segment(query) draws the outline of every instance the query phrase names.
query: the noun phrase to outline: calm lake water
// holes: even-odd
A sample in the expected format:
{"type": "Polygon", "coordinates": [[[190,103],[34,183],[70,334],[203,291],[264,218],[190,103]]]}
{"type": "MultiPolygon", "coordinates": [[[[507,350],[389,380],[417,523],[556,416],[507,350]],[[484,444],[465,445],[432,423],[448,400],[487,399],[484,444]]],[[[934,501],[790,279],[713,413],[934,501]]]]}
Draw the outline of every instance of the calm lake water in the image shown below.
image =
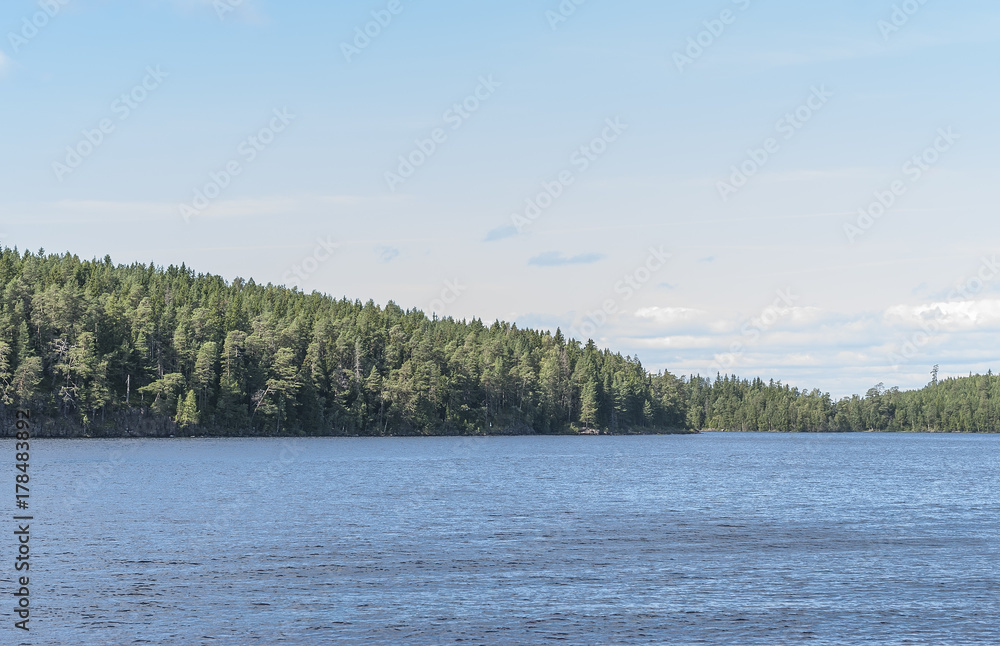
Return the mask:
{"type": "MultiPolygon", "coordinates": [[[[32,442],[32,639],[33,645],[174,644],[801,644],[1000,644],[1000,435],[833,435],[705,434],[696,436],[320,439],[37,440],[32,442]]],[[[11,591],[13,543],[9,528],[0,544],[2,587],[11,591]]],[[[17,643],[9,602],[3,604],[0,643],[17,643]]],[[[5,439],[0,446],[3,479],[13,478],[13,445],[5,439]]]]}

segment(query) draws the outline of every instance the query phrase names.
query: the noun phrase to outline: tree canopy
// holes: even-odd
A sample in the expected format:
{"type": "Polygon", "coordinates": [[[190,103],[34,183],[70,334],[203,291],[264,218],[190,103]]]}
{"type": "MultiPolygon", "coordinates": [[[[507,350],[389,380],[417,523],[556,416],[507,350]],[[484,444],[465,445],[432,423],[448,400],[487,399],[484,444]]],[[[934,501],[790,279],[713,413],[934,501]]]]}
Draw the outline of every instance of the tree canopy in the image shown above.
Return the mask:
{"type": "Polygon", "coordinates": [[[126,409],[175,423],[178,428],[218,434],[358,434],[362,435],[509,432],[560,433],[587,426],[612,431],[683,428],[682,381],[667,373],[649,375],[638,360],[565,339],[562,334],[524,330],[502,321],[430,319],[418,310],[404,310],[390,301],[385,307],[244,280],[197,274],[186,266],[116,265],[109,259],[86,261],[70,254],[52,255],[5,249],[0,253],[0,386],[3,406],[29,406],[39,414],[97,432],[122,423],[117,415],[126,409]]]}
{"type": "Polygon", "coordinates": [[[935,379],[921,390],[903,391],[878,384],[862,396],[856,395],[833,402],[828,394],[815,389],[806,391],[776,382],[765,382],[760,379],[749,380],[728,376],[718,377],[715,381],[694,376],[685,383],[688,400],[687,423],[690,428],[747,431],[788,431],[792,432],[829,431],[894,431],[1000,432],[1000,377],[990,374],[940,380],[935,379]]]}
{"type": "Polygon", "coordinates": [[[116,265],[109,259],[85,261],[74,255],[25,252],[4,248],[0,260],[0,416],[9,417],[14,407],[29,407],[51,427],[67,433],[121,434],[148,422],[163,432],[257,435],[286,434],[331,435],[558,433],[595,429],[611,432],[653,432],[669,430],[829,431],[902,430],[993,431],[1000,429],[1000,379],[991,375],[936,381],[921,391],[902,392],[878,386],[863,396],[832,402],[828,394],[728,376],[679,378],[666,371],[651,375],[637,359],[554,333],[523,329],[502,321],[430,319],[419,310],[349,300],[236,278],[229,282],[216,275],[197,274],[186,266],[116,265]]]}

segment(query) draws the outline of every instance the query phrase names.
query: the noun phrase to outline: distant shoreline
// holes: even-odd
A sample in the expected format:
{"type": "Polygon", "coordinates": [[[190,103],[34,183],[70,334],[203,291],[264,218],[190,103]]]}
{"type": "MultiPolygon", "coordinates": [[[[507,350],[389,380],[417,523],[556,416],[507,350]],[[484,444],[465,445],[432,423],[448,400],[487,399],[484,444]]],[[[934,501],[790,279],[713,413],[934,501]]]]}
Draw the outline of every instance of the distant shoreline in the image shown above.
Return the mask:
{"type": "MultiPolygon", "coordinates": [[[[698,435],[701,431],[681,431],[614,433],[509,433],[463,434],[448,433],[422,434],[418,433],[374,435],[350,434],[222,434],[206,433],[202,434],[178,433],[163,435],[147,435],[124,433],[105,433],[99,434],[77,433],[34,433],[33,439],[76,439],[80,440],[99,439],[231,439],[264,438],[282,439],[295,438],[411,438],[476,438],[499,437],[586,437],[635,436],[698,435]]],[[[0,439],[15,439],[14,435],[0,434],[0,439]]]]}
{"type": "MultiPolygon", "coordinates": [[[[909,434],[950,434],[973,435],[998,435],[989,431],[943,431],[939,430],[897,431],[872,430],[856,431],[764,431],[717,429],[686,430],[671,429],[656,432],[542,433],[526,433],[522,432],[471,434],[441,433],[427,434],[416,433],[375,435],[349,434],[217,434],[213,433],[193,434],[181,432],[170,434],[149,434],[145,435],[125,432],[93,434],[87,433],[34,433],[33,439],[99,440],[126,439],[248,439],[254,438],[271,439],[404,438],[485,438],[508,437],[623,437],[716,434],[734,434],[739,433],[779,435],[909,434]]],[[[0,434],[0,439],[15,439],[13,434],[0,434]]]]}

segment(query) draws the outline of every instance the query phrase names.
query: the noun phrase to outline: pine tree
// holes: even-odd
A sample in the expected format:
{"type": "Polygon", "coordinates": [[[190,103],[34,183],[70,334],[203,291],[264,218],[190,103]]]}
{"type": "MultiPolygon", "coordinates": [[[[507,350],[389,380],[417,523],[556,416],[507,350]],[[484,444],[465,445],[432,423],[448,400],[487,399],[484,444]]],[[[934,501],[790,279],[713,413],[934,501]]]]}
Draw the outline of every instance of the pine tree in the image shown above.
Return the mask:
{"type": "Polygon", "coordinates": [[[581,409],[580,420],[586,427],[591,428],[596,426],[599,412],[598,392],[596,379],[590,378],[584,385],[581,394],[581,409]]]}
{"type": "Polygon", "coordinates": [[[501,321],[430,319],[417,310],[310,294],[247,280],[197,274],[185,265],[162,268],[149,264],[115,265],[107,258],[89,261],[73,256],[0,249],[0,415],[9,415],[12,407],[29,405],[38,419],[59,418],[61,423],[114,432],[115,414],[129,408],[156,421],[176,420],[215,433],[482,433],[507,428],[559,433],[577,425],[620,431],[636,427],[792,431],[815,430],[969,430],[1000,431],[1000,377],[992,374],[932,380],[924,389],[904,392],[879,385],[864,395],[834,400],[818,390],[799,390],[778,382],[729,376],[678,378],[668,372],[650,375],[638,360],[555,334],[522,329],[501,321]]]}
{"type": "Polygon", "coordinates": [[[199,420],[199,413],[197,407],[197,397],[194,390],[188,390],[186,397],[182,398],[178,395],[176,422],[180,428],[185,429],[198,424],[199,420]]]}

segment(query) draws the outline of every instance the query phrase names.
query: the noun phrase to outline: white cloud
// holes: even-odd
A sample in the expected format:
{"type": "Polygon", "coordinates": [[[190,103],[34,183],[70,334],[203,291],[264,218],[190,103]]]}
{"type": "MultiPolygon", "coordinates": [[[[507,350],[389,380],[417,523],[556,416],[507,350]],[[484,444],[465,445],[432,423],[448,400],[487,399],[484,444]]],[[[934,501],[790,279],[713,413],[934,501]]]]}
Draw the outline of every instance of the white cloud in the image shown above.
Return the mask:
{"type": "Polygon", "coordinates": [[[816,307],[806,306],[802,307],[798,306],[793,306],[788,308],[781,310],[781,318],[778,323],[785,323],[796,326],[809,325],[813,324],[819,321],[822,314],[822,310],[816,307]]]}
{"type": "Polygon", "coordinates": [[[653,306],[636,310],[633,316],[643,319],[649,319],[661,324],[666,324],[685,323],[697,320],[708,313],[697,309],[681,307],[663,307],[653,306]]]}
{"type": "Polygon", "coordinates": [[[4,76],[9,68],[10,62],[9,58],[0,50],[0,79],[4,76]]]}
{"type": "Polygon", "coordinates": [[[713,337],[703,336],[680,335],[666,337],[633,339],[627,340],[632,344],[638,347],[664,349],[682,349],[709,348],[718,344],[718,340],[713,337]]]}
{"type": "Polygon", "coordinates": [[[934,322],[942,328],[954,330],[1000,326],[1000,300],[992,299],[975,301],[964,301],[929,303],[912,306],[900,305],[888,308],[883,315],[887,323],[899,324],[911,327],[918,327],[934,322]]]}

